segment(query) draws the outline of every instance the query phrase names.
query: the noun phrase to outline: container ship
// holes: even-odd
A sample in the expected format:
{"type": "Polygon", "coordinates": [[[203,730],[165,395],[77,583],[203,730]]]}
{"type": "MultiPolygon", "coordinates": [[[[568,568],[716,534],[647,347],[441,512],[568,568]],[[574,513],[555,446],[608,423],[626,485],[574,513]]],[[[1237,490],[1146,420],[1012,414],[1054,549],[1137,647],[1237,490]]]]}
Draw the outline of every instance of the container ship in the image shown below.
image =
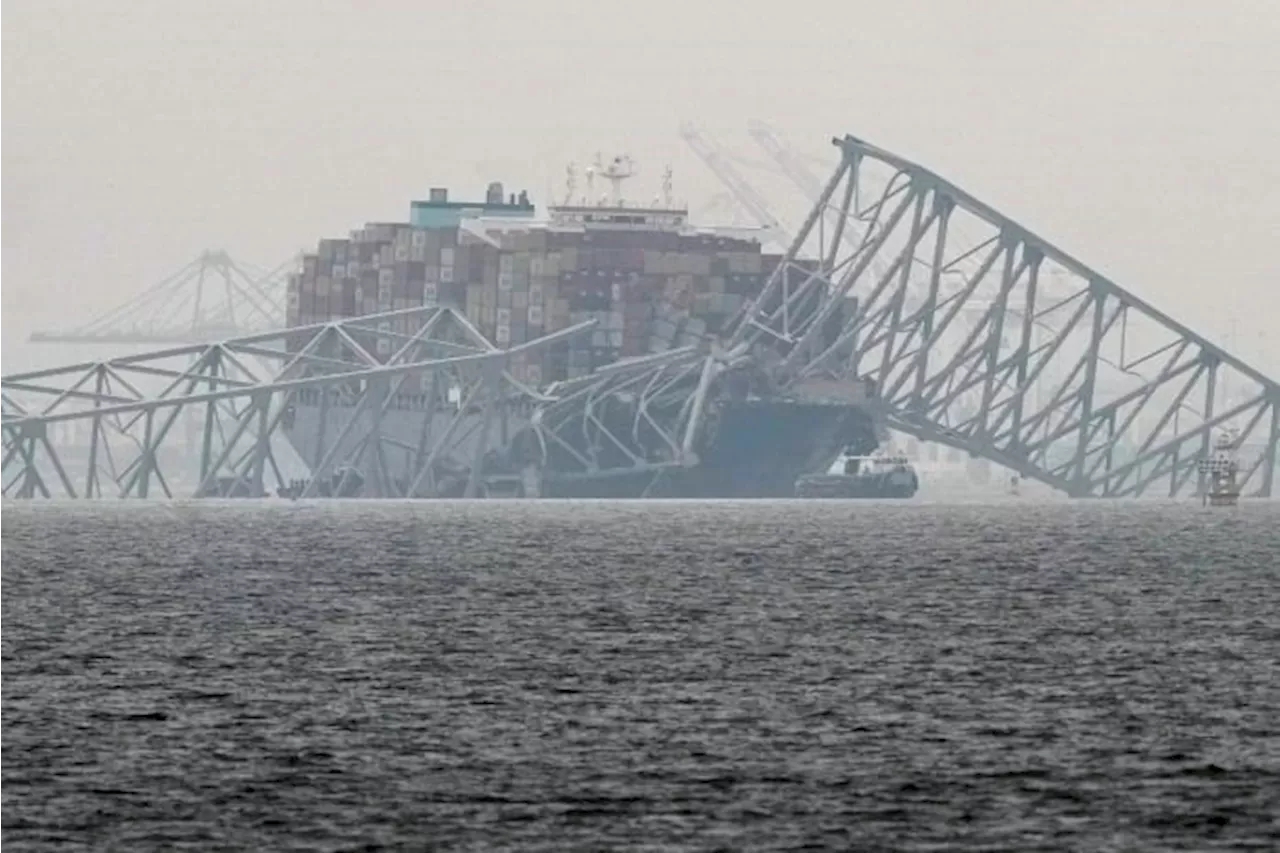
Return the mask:
{"type": "MultiPolygon", "coordinates": [[[[322,239],[288,282],[287,321],[290,327],[420,306],[451,306],[497,347],[514,346],[587,321],[596,321],[591,331],[511,359],[510,375],[533,388],[553,389],[625,360],[687,346],[710,347],[760,291],[783,257],[765,252],[761,232],[693,226],[686,207],[670,202],[670,169],[664,179],[664,199],[640,207],[622,201],[619,185],[631,172],[629,160],[618,158],[587,178],[602,176],[613,184],[612,194],[594,201],[569,195],[540,218],[526,192],[507,194],[500,183],[490,184],[482,202],[457,201],[443,188],[431,189],[427,200],[411,202],[408,223],[370,223],[341,239],[322,239]]],[[[509,474],[511,495],[570,497],[791,497],[799,477],[825,471],[840,454],[872,454],[882,433],[869,406],[770,400],[726,391],[700,441],[697,465],[656,478],[638,475],[596,479],[563,476],[555,452],[546,457],[533,486],[520,459],[490,460],[485,474],[509,474]]],[[[396,494],[415,478],[411,452],[428,419],[441,418],[439,403],[462,405],[426,376],[406,381],[382,418],[381,430],[406,451],[382,461],[382,474],[397,482],[396,494]]],[[[308,398],[299,397],[287,425],[291,443],[304,460],[316,462],[352,416],[349,400],[308,398]]],[[[431,472],[436,496],[463,495],[466,470],[431,472]]],[[[386,321],[382,331],[411,336],[425,321],[413,316],[386,321]]],[[[390,356],[390,340],[372,335],[364,341],[355,341],[380,360],[390,356]]],[[[503,440],[517,449],[523,424],[503,419],[503,440]]],[[[374,472],[359,471],[352,476],[365,483],[374,472]]],[[[872,484],[864,496],[880,494],[872,484]]]]}

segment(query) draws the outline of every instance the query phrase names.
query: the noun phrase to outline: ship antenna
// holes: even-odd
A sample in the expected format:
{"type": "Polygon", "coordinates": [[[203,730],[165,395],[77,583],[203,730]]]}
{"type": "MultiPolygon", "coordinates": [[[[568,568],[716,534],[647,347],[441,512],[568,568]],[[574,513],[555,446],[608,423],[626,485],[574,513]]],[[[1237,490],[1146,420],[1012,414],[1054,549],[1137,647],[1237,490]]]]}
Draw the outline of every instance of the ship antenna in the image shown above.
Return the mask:
{"type": "Polygon", "coordinates": [[[671,165],[669,163],[664,170],[662,187],[664,204],[667,209],[672,208],[672,179],[673,173],[671,165]]]}

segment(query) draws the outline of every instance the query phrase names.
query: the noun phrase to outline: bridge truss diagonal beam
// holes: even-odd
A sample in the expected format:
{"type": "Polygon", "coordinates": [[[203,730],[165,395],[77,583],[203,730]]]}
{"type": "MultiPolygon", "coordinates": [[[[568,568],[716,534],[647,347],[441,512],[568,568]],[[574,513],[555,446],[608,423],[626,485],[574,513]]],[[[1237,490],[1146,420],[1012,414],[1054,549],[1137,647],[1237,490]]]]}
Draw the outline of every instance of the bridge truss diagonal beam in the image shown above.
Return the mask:
{"type": "Polygon", "coordinates": [[[487,341],[463,315],[449,307],[422,307],[249,335],[213,343],[175,346],[146,353],[3,376],[3,495],[10,497],[67,497],[236,496],[265,494],[273,479],[277,492],[303,483],[301,495],[341,493],[353,470],[363,472],[364,494],[374,496],[429,496],[454,487],[473,493],[484,485],[480,471],[491,454],[502,450],[503,437],[489,427],[551,399],[512,377],[511,360],[591,329],[587,322],[504,350],[487,341]],[[388,413],[405,407],[419,413],[424,426],[413,447],[381,428],[388,413]],[[302,403],[321,413],[306,444],[313,452],[303,459],[295,419],[302,403]]]}
{"type": "Polygon", "coordinates": [[[1276,470],[1280,384],[1067,253],[924,167],[851,136],[835,139],[841,160],[785,258],[737,329],[734,340],[775,354],[778,381],[784,387],[814,376],[853,377],[873,381],[888,425],[909,435],[950,445],[1076,496],[1179,495],[1202,485],[1195,474],[1197,461],[1209,454],[1213,433],[1231,433],[1245,476],[1245,494],[1271,496],[1276,470]],[[823,293],[824,307],[800,316],[787,308],[811,297],[814,288],[823,293]],[[834,216],[850,225],[826,246],[819,222],[834,216]],[[828,324],[842,313],[849,318],[833,336],[828,324]],[[817,270],[800,259],[815,256],[824,260],[817,270]]]}

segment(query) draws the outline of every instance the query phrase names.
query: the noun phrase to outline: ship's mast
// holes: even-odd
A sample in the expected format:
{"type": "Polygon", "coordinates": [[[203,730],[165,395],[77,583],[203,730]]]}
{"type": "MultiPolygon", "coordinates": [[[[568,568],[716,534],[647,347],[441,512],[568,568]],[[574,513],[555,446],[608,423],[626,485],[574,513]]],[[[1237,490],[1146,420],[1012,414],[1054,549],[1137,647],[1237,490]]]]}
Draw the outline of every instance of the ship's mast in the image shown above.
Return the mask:
{"type": "Polygon", "coordinates": [[[573,204],[573,198],[576,187],[576,167],[574,163],[570,162],[567,167],[566,184],[566,190],[563,204],[567,206],[573,204]]]}
{"type": "Polygon", "coordinates": [[[622,182],[636,174],[634,164],[629,155],[622,154],[614,157],[607,167],[602,165],[597,154],[596,170],[610,182],[611,188],[610,202],[612,206],[621,207],[625,203],[621,193],[622,182]]]}

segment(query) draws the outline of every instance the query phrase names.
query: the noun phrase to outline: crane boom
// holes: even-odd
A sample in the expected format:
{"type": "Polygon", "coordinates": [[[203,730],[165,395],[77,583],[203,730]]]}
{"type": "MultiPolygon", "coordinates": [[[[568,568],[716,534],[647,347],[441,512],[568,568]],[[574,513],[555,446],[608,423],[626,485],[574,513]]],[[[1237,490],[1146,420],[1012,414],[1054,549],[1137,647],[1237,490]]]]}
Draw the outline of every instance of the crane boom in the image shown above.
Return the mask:
{"type": "Polygon", "coordinates": [[[784,243],[789,243],[791,239],[790,232],[770,211],[764,198],[746,182],[720,152],[717,146],[710,142],[689,122],[681,126],[681,136],[695,154],[716,176],[737,201],[754,217],[784,243]]]}

